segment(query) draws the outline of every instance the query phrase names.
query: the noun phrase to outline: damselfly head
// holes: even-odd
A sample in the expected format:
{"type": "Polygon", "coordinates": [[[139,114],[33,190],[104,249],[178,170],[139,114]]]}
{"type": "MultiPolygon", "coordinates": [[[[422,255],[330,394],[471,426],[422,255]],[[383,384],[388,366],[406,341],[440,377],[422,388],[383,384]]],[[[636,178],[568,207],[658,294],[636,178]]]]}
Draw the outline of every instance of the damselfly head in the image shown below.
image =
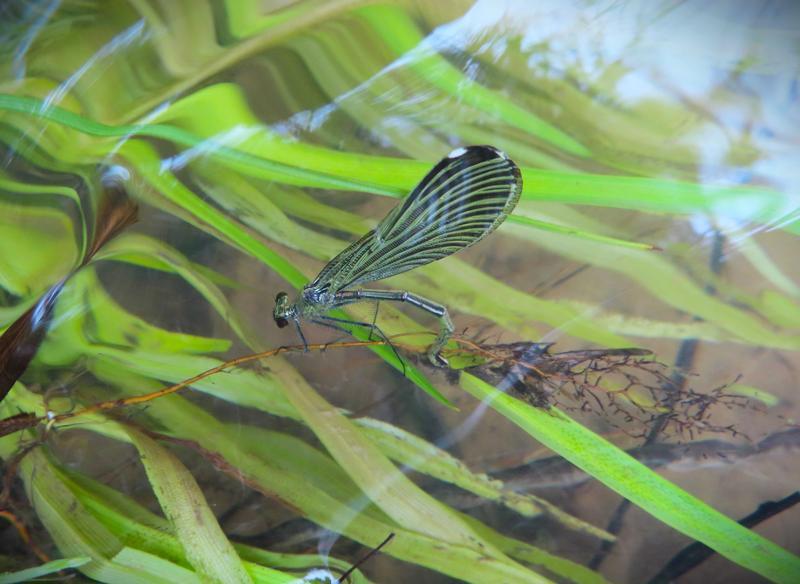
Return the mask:
{"type": "Polygon", "coordinates": [[[288,317],[290,312],[288,296],[285,292],[281,292],[276,295],[273,316],[276,323],[279,328],[285,328],[288,324],[288,317]]]}

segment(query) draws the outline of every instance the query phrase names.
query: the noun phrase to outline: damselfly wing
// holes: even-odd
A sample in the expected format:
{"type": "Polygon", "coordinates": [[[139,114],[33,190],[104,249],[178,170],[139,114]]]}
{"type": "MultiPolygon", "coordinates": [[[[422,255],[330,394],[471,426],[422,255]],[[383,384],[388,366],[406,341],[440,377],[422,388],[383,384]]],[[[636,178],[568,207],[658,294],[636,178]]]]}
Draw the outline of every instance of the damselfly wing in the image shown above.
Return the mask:
{"type": "Polygon", "coordinates": [[[357,289],[359,285],[384,279],[443,258],[478,242],[497,228],[514,209],[521,195],[522,181],[519,169],[504,153],[490,146],[472,146],[456,149],[434,167],[408,196],[383,219],[377,227],[349,246],[329,262],[314,280],[304,287],[294,303],[290,303],[285,293],[277,294],[274,315],[275,322],[282,327],[293,321],[304,343],[304,338],[299,324],[301,319],[329,325],[342,321],[326,315],[332,309],[363,300],[386,300],[407,302],[440,317],[441,331],[427,353],[435,365],[447,364],[439,354],[454,330],[445,307],[409,292],[357,289]]]}

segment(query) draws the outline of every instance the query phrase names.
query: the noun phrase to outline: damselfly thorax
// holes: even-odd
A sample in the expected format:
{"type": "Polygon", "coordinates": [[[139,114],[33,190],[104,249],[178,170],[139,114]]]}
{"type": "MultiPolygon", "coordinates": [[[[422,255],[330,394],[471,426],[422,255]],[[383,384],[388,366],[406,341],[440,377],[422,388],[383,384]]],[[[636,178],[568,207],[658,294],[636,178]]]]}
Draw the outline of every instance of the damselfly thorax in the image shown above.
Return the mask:
{"type": "Polygon", "coordinates": [[[479,241],[499,226],[517,205],[522,187],[522,179],[518,168],[504,153],[490,146],[471,146],[454,150],[428,173],[411,193],[380,222],[377,227],[346,248],[328,263],[314,280],[306,285],[293,303],[283,291],[277,295],[273,317],[280,328],[294,322],[303,344],[307,344],[300,325],[302,319],[339,329],[344,324],[369,327],[380,334],[373,324],[336,318],[328,315],[331,310],[364,300],[404,302],[437,316],[440,321],[440,332],[428,351],[429,358],[434,365],[441,366],[448,364],[440,353],[455,329],[445,306],[409,292],[358,288],[362,284],[378,281],[446,257],[479,241]]]}

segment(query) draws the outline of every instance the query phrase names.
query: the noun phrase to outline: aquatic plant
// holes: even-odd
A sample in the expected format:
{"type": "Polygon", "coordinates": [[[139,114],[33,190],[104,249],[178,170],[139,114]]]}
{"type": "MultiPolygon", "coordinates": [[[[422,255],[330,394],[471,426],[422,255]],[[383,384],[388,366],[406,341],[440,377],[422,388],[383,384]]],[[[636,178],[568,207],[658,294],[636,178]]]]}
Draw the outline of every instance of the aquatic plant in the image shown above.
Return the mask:
{"type": "MultiPolygon", "coordinates": [[[[746,30],[739,60],[686,45],[699,70],[718,72],[699,95],[686,95],[655,67],[621,58],[685,11],[617,6],[604,16],[589,5],[569,21],[578,30],[539,28],[546,15],[532,8],[522,16],[489,4],[305,1],[264,9],[258,2],[89,1],[4,4],[0,62],[0,250],[0,348],[6,381],[0,454],[5,462],[3,515],[20,528],[41,525],[53,541],[39,568],[7,577],[19,581],[71,567],[98,581],[291,582],[323,566],[341,575],[358,555],[348,541],[371,549],[395,535],[381,550],[397,571],[422,569],[469,582],[603,581],[585,558],[555,554],[543,536],[534,544],[435,495],[431,485],[446,485],[595,549],[617,535],[532,493],[515,491],[447,451],[467,412],[491,409],[523,431],[516,438],[541,444],[662,522],[766,579],[789,583],[800,570],[799,558],[661,476],[589,427],[612,404],[645,416],[610,420],[608,426],[657,440],[678,421],[686,428],[738,432],[737,424],[707,421],[715,406],[742,405],[742,393],[776,407],[775,386],[756,388],[736,383],[740,370],[727,371],[723,383],[692,377],[679,358],[674,371],[630,347],[653,348],[663,362],[678,342],[686,355],[698,343],[791,356],[800,348],[800,291],[780,247],[797,245],[797,203],[789,178],[771,169],[785,165],[788,139],[765,101],[747,91],[748,74],[779,81],[795,74],[767,29],[746,30]],[[460,335],[448,345],[452,379],[418,359],[434,337],[397,307],[381,305],[376,321],[408,363],[382,342],[323,343],[302,354],[270,321],[273,297],[286,284],[299,288],[352,239],[373,227],[384,198],[402,198],[443,154],[465,144],[492,144],[508,152],[521,167],[525,187],[515,212],[485,247],[500,261],[486,262],[488,250],[451,258],[396,277],[392,283],[440,302],[456,313],[460,335]],[[235,514],[242,492],[264,495],[254,514],[297,518],[323,529],[319,552],[268,545],[226,532],[218,505],[235,514]],[[398,386],[411,404],[415,387],[427,392],[416,426],[360,412],[374,400],[384,400],[398,386]],[[591,19],[643,24],[608,54],[602,33],[582,34],[591,19]],[[724,245],[738,254],[732,261],[754,275],[736,279],[720,271],[724,245]],[[599,361],[647,392],[600,374],[599,361]],[[236,356],[261,352],[259,365],[241,366],[236,356]],[[614,301],[627,286],[636,306],[614,301]],[[621,92],[625,82],[640,88],[633,98],[621,92]],[[567,352],[597,350],[581,362],[567,352]],[[139,207],[139,222],[132,225],[131,200],[139,207]],[[128,489],[135,477],[150,490],[128,489]],[[533,343],[558,339],[555,350],[533,343]],[[109,468],[124,479],[104,481],[109,468]],[[325,543],[341,536],[331,555],[325,543]]],[[[354,305],[349,316],[370,321],[374,308],[354,305]]],[[[714,12],[710,30],[736,28],[714,12]]],[[[357,570],[350,581],[370,581],[357,570]]]]}

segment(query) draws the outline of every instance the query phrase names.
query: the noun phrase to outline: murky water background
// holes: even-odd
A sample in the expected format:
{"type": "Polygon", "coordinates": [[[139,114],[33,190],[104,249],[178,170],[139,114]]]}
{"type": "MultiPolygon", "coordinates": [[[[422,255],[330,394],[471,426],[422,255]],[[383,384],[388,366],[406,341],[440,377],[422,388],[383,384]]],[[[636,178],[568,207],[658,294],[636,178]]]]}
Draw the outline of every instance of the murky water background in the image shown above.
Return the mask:
{"type": "MultiPolygon", "coordinates": [[[[736,380],[774,395],[779,404],[759,409],[721,408],[713,418],[721,427],[733,423],[737,434],[663,435],[648,459],[663,475],[731,517],[743,518],[762,502],[786,497],[798,485],[797,321],[766,318],[757,301],[767,290],[782,295],[797,315],[800,269],[797,260],[800,124],[800,7],[790,2],[520,2],[510,1],[395,3],[423,31],[423,41],[397,58],[369,21],[332,2],[329,18],[264,39],[233,57],[215,45],[237,45],[221,4],[211,3],[215,22],[189,34],[153,22],[194,23],[170,12],[193,9],[187,4],[41,2],[7,10],[3,47],[14,48],[2,91],[18,90],[25,79],[46,78],[59,84],[49,95],[54,104],[79,104],[85,116],[110,125],[140,121],[198,90],[232,83],[258,122],[285,139],[338,151],[433,161],[460,144],[490,143],[503,148],[524,168],[682,180],[707,185],[765,186],[778,195],[766,202],[753,196],[675,215],[636,202],[621,206],[563,205],[558,192],[520,205],[539,218],[603,228],[610,235],[661,246],[654,254],[719,299],[760,321],[785,344],[748,342],[719,327],[699,342],[685,363],[692,387],[704,392],[736,380]],[[578,156],[511,123],[492,105],[482,108],[419,74],[414,63],[437,51],[470,82],[485,86],[578,140],[592,155],[578,156]],[[103,40],[85,38],[60,62],[36,60],[49,43],[67,43],[86,26],[103,40]],[[195,37],[197,46],[169,45],[195,37]],[[142,18],[152,8],[159,17],[142,18]]],[[[447,410],[366,349],[290,355],[286,358],[328,401],[358,414],[391,422],[448,450],[475,471],[493,473],[604,529],[621,498],[568,465],[544,463],[553,455],[500,416],[476,403],[438,371],[424,370],[461,410],[447,410]]],[[[609,247],[605,258],[580,256],[587,247],[567,249],[557,235],[510,225],[457,258],[517,291],[558,302],[672,364],[687,345],[676,327],[698,321],[666,300],[679,290],[649,289],[616,267],[629,259],[626,251],[609,247]],[[613,330],[615,314],[629,319],[613,330]]],[[[258,237],[311,277],[358,227],[350,214],[323,222],[290,213],[290,202],[302,195],[374,222],[396,201],[371,194],[251,181],[303,230],[293,241],[279,240],[281,227],[243,204],[224,208],[212,191],[227,188],[205,157],[221,143],[237,147],[252,131],[230,112],[210,110],[201,115],[217,135],[190,155],[165,141],[153,140],[163,167],[217,208],[241,220],[258,237]]],[[[185,220],[174,204],[146,197],[135,231],[171,244],[197,265],[209,267],[237,283],[225,292],[231,306],[265,348],[298,341],[292,328],[279,331],[270,318],[274,296],[289,287],[272,269],[185,220]]],[[[359,549],[227,478],[190,451],[176,451],[198,479],[229,537],[271,549],[302,552],[318,548],[348,558],[359,549]]],[[[190,285],[175,275],[126,263],[101,262],[96,271],[109,294],[134,315],[168,330],[210,337],[236,339],[229,326],[190,285]]],[[[2,230],[19,229],[18,246],[52,244],[38,264],[18,260],[12,252],[0,254],[0,302],[10,308],[56,281],[75,259],[74,206],[42,196],[37,205],[60,212],[20,213],[13,192],[0,197],[2,230]]],[[[157,509],[132,448],[91,432],[70,429],[49,435],[48,444],[58,458],[157,509]]],[[[598,541],[541,520],[529,520],[412,471],[424,488],[505,533],[587,565],[599,550],[598,541]]],[[[617,544],[598,569],[612,582],[645,582],[689,540],[635,507],[626,514],[617,544]]],[[[512,327],[462,308],[459,293],[447,298],[457,329],[473,339],[555,342],[558,351],[596,346],[583,337],[521,314],[512,327]]],[[[31,145],[4,127],[4,173],[20,181],[79,186],[94,168],[25,160],[31,145]]],[[[104,386],[79,362],[31,371],[25,379],[31,387],[52,395],[103,396],[104,386]]],[[[285,430],[317,445],[314,436],[299,424],[200,394],[186,396],[226,422],[285,430]]],[[[363,569],[375,582],[449,582],[446,576],[381,555],[363,569]]],[[[594,408],[574,416],[627,450],[642,444],[642,428],[594,408]]],[[[467,269],[450,260],[387,284],[437,296],[443,279],[467,269]]],[[[800,552],[799,510],[792,509],[760,525],[757,531],[790,551],[800,552]]],[[[685,577],[681,582],[758,582],[758,577],[716,556],[685,577]]],[[[311,325],[305,332],[314,341],[341,338],[311,325]]],[[[252,351],[240,340],[234,340],[228,356],[252,351]]],[[[406,310],[418,322],[430,327],[436,323],[406,310]]],[[[13,532],[2,536],[18,551],[13,532]]],[[[267,3],[266,12],[290,3],[267,3]]],[[[489,292],[500,307],[508,300],[489,292]]],[[[54,328],[68,326],[68,314],[54,328]]]]}

